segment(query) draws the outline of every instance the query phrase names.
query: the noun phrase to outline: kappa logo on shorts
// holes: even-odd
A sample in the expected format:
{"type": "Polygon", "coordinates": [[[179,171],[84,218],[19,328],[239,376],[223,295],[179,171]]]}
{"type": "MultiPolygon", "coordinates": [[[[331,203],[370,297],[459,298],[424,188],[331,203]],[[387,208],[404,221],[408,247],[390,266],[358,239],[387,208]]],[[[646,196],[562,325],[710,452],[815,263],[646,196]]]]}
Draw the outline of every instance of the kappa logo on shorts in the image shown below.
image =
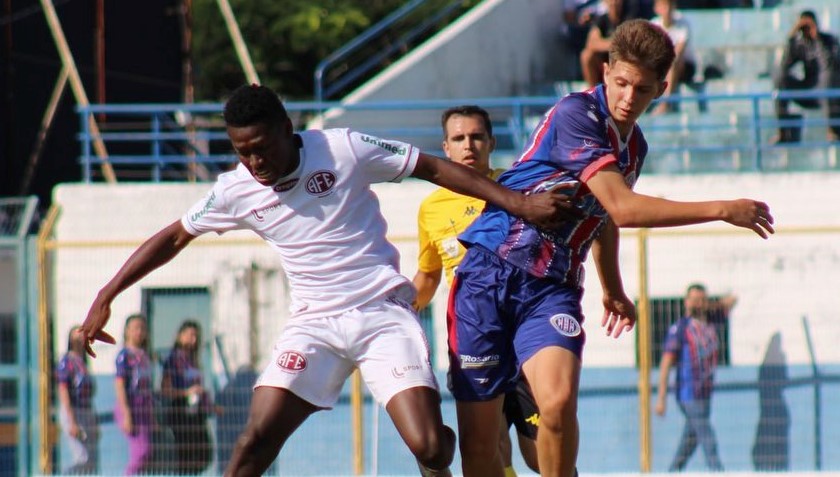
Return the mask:
{"type": "Polygon", "coordinates": [[[570,337],[575,337],[581,334],[582,330],[581,326],[575,318],[567,314],[558,314],[551,317],[550,320],[551,325],[562,335],[570,337]]]}
{"type": "Polygon", "coordinates": [[[323,197],[331,193],[337,181],[335,173],[328,170],[319,170],[310,175],[306,182],[306,191],[310,194],[319,197],[323,197]]]}
{"type": "Polygon", "coordinates": [[[303,354],[295,351],[284,351],[277,359],[276,364],[285,371],[293,373],[297,373],[306,369],[307,365],[307,360],[303,354]]]}

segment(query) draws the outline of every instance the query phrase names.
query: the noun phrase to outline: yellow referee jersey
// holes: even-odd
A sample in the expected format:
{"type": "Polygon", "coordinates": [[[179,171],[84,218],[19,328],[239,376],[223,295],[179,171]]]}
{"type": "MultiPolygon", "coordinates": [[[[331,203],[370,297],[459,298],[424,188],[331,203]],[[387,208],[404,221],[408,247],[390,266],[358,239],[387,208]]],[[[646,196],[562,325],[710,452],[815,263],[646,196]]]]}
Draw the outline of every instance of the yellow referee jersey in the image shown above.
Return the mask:
{"type": "MultiPolygon", "coordinates": [[[[418,270],[427,273],[442,269],[445,270],[447,283],[451,285],[455,269],[463,257],[465,250],[456,237],[470,225],[483,209],[485,204],[482,200],[456,193],[444,188],[439,188],[423,200],[420,206],[418,215],[419,247],[418,270]]],[[[494,180],[505,170],[495,169],[490,172],[490,178],[494,180]]]]}

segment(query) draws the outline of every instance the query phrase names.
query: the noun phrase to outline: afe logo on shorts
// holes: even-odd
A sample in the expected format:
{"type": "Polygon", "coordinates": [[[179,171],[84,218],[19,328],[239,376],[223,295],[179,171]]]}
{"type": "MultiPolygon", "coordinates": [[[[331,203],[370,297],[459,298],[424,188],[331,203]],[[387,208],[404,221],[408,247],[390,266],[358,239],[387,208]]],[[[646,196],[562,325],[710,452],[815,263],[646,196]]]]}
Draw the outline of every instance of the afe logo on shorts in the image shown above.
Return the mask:
{"type": "Polygon", "coordinates": [[[328,195],[332,191],[336,181],[336,175],[332,171],[324,170],[320,170],[310,175],[306,182],[306,188],[307,192],[314,196],[321,197],[328,195]]]}
{"type": "Polygon", "coordinates": [[[286,351],[281,353],[276,362],[279,367],[288,372],[296,373],[304,370],[307,365],[307,360],[302,354],[295,351],[286,351]]]}
{"type": "Polygon", "coordinates": [[[570,315],[566,314],[558,314],[551,317],[550,320],[551,325],[562,335],[570,337],[575,337],[581,334],[582,328],[576,319],[570,315]]]}

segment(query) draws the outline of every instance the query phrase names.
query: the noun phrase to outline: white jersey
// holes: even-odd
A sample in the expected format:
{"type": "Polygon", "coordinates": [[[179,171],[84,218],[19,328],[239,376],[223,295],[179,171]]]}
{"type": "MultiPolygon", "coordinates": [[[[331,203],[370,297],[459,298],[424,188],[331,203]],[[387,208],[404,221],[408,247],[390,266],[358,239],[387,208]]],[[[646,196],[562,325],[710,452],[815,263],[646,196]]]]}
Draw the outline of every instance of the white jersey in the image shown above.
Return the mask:
{"type": "Polygon", "coordinates": [[[234,171],[221,174],[211,191],[182,217],[181,223],[189,233],[195,235],[241,229],[252,230],[280,254],[290,285],[293,317],[338,314],[366,303],[399,285],[410,282],[399,273],[399,253],[386,239],[387,225],[381,213],[378,199],[369,184],[388,181],[397,182],[410,175],[416,166],[419,150],[409,144],[381,139],[346,129],[310,130],[301,134],[300,164],[297,170],[272,187],[260,185],[240,163],[234,171]]]}

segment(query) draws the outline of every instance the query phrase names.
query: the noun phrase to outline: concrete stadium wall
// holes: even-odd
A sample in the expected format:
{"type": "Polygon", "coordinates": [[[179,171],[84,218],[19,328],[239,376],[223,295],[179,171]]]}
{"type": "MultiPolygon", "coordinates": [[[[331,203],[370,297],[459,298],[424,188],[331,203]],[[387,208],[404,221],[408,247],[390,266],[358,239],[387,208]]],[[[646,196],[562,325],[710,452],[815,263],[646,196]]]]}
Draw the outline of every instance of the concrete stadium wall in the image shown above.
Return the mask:
{"type": "MultiPolygon", "coordinates": [[[[835,213],[840,174],[833,173],[643,176],[638,185],[639,192],[681,200],[716,198],[756,197],[770,203],[781,233],[766,242],[747,232],[724,235],[661,236],[650,239],[651,296],[681,296],[688,282],[704,281],[713,295],[733,291],[740,299],[731,316],[732,365],[756,365],[761,363],[767,344],[774,333],[781,332],[789,364],[810,363],[800,316],[808,316],[819,362],[840,363],[840,329],[836,325],[836,313],[840,300],[833,285],[840,282],[840,236],[837,232],[817,234],[784,233],[784,228],[811,226],[840,226],[840,214],[835,213]]],[[[54,198],[63,211],[57,224],[53,298],[57,337],[63,337],[72,324],[82,321],[98,289],[108,280],[143,239],[173,221],[210,188],[209,184],[143,184],[109,185],[64,184],[56,188],[54,198]],[[104,243],[112,245],[89,248],[69,245],[104,243]]],[[[236,277],[253,262],[279,272],[282,268],[273,253],[250,233],[234,233],[219,237],[202,237],[171,263],[142,280],[115,300],[109,331],[121,338],[123,317],[139,309],[142,287],[209,287],[213,296],[214,332],[230,336],[247,322],[247,297],[236,277]],[[209,247],[214,241],[238,240],[240,245],[209,247]]],[[[389,224],[389,235],[400,249],[402,272],[410,278],[416,272],[416,211],[419,203],[435,186],[411,179],[401,184],[381,184],[374,186],[389,224]]],[[[598,325],[602,311],[596,273],[589,269],[584,306],[588,339],[585,361],[587,366],[624,367],[634,365],[635,344],[633,338],[606,339],[598,325]]],[[[259,311],[261,349],[269,349],[286,315],[288,303],[284,293],[268,293],[259,311]]],[[[620,256],[627,293],[634,298],[639,288],[635,238],[625,231],[620,256]]],[[[443,344],[445,291],[440,289],[435,301],[436,342],[443,344]]],[[[95,373],[111,372],[117,347],[100,346],[101,358],[94,361],[95,373]]],[[[231,352],[233,369],[247,360],[249,343],[239,342],[231,352]]],[[[731,232],[731,228],[719,223],[682,229],[687,232],[731,232]]],[[[285,284],[281,273],[275,273],[268,290],[283,291],[285,284]]],[[[445,350],[441,344],[435,361],[445,366],[445,350]]]]}
{"type": "MultiPolygon", "coordinates": [[[[457,21],[383,71],[358,89],[341,99],[348,104],[389,100],[504,97],[528,94],[532,87],[556,77],[557,61],[553,54],[559,44],[558,31],[562,13],[562,3],[554,0],[488,0],[479,4],[457,21]]],[[[380,128],[394,125],[394,115],[398,114],[400,127],[425,126],[438,124],[440,111],[432,110],[411,112],[351,111],[337,109],[331,111],[308,127],[351,127],[372,132],[380,128]]],[[[417,144],[424,147],[440,147],[436,135],[432,144],[417,144]]]]}

